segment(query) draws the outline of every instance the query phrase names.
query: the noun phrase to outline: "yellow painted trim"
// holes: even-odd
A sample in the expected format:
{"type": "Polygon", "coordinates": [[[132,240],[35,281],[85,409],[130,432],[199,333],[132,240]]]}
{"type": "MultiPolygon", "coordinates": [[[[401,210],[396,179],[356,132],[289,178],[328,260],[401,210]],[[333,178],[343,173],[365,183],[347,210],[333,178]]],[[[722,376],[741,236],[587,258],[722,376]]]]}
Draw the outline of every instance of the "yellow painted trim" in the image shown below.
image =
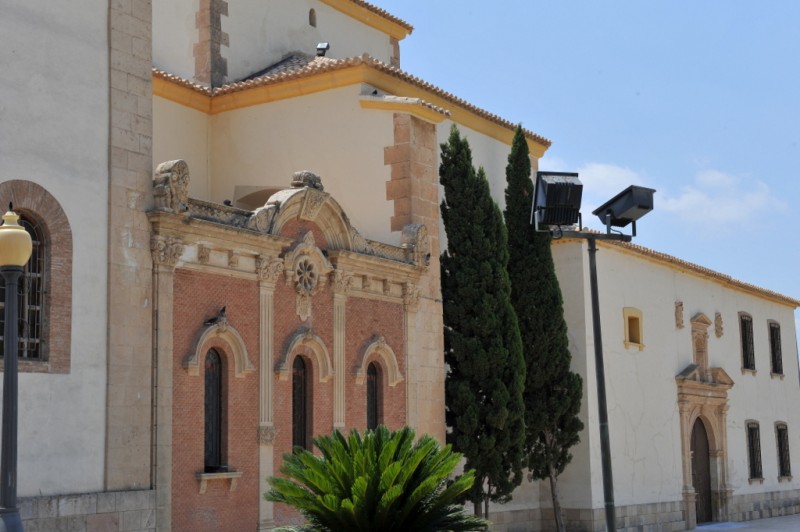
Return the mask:
{"type": "Polygon", "coordinates": [[[175,82],[160,77],[152,76],[152,88],[153,96],[158,96],[174,102],[208,114],[211,112],[212,98],[208,95],[204,94],[175,82]]]}
{"type": "MultiPolygon", "coordinates": [[[[318,73],[211,97],[199,93],[174,82],[158,77],[154,77],[153,89],[154,94],[211,114],[216,114],[242,108],[315,93],[360,83],[368,83],[390,94],[402,97],[420,98],[438,107],[445,108],[451,113],[450,119],[455,123],[471,129],[508,145],[512,144],[515,129],[497,123],[411,82],[403,80],[364,64],[359,64],[354,66],[318,73]]],[[[540,159],[549,147],[527,137],[530,154],[540,159]]]]}
{"type": "MultiPolygon", "coordinates": [[[[364,81],[388,93],[399,96],[420,98],[436,106],[448,109],[451,114],[450,119],[457,124],[474,130],[510,146],[513,140],[514,129],[499,124],[481,116],[468,109],[459,106],[433,92],[405,80],[400,79],[375,69],[368,69],[364,81]]],[[[539,143],[532,139],[527,138],[530,154],[538,158],[543,156],[548,147],[539,143]]]]}
{"type": "Polygon", "coordinates": [[[360,106],[365,109],[372,109],[407,113],[421,119],[429,122],[438,124],[445,120],[447,116],[435,110],[425,106],[417,102],[407,102],[365,99],[360,99],[360,106]]]}
{"type": "Polygon", "coordinates": [[[358,65],[353,67],[321,73],[317,75],[303,77],[216,96],[212,99],[210,113],[215,114],[261,104],[315,93],[360,83],[364,77],[360,71],[364,69],[364,65],[358,65]]]}
{"type": "Polygon", "coordinates": [[[319,0],[324,4],[384,33],[399,40],[404,39],[410,32],[407,28],[383,17],[365,8],[355,4],[347,0],[319,0]]]}

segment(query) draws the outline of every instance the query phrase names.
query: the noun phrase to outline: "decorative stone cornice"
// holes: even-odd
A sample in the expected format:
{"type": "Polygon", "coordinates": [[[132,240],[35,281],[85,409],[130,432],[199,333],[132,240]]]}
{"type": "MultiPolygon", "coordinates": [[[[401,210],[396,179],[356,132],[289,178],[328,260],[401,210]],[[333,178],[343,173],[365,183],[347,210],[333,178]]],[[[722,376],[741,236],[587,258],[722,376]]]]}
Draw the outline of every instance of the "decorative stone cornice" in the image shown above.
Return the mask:
{"type": "Polygon", "coordinates": [[[406,251],[409,261],[417,265],[427,267],[429,266],[431,257],[430,244],[427,227],[420,224],[408,224],[403,228],[401,236],[401,247],[406,251]]]}
{"type": "Polygon", "coordinates": [[[182,255],[184,247],[181,239],[176,237],[159,235],[152,235],[151,240],[151,251],[154,264],[160,266],[166,266],[170,268],[174,268],[182,255]]]}
{"type": "Polygon", "coordinates": [[[201,264],[208,264],[210,259],[210,255],[211,249],[199,243],[197,247],[197,252],[198,262],[201,264]]]}

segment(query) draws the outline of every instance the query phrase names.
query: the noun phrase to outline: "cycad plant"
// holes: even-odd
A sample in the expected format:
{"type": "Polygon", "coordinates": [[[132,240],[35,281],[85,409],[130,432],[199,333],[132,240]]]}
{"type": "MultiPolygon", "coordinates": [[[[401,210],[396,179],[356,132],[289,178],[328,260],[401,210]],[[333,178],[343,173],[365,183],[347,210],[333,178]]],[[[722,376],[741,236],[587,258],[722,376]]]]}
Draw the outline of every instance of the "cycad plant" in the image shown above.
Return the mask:
{"type": "Polygon", "coordinates": [[[458,497],[470,489],[474,481],[474,472],[469,470],[448,485],[448,477],[461,459],[461,455],[454,453],[449,445],[441,449],[436,440],[427,435],[414,443],[414,431],[407,427],[394,432],[382,426],[373,431],[366,431],[362,437],[355,429],[347,436],[337,431],[332,435],[315,438],[313,443],[321,453],[320,457],[298,447],[290,454],[286,453],[280,470],[285,477],[270,477],[271,488],[265,495],[267,500],[287,504],[299,510],[309,522],[305,525],[281,530],[330,532],[372,531],[397,532],[473,531],[486,529],[486,521],[466,514],[457,502],[458,497]]]}

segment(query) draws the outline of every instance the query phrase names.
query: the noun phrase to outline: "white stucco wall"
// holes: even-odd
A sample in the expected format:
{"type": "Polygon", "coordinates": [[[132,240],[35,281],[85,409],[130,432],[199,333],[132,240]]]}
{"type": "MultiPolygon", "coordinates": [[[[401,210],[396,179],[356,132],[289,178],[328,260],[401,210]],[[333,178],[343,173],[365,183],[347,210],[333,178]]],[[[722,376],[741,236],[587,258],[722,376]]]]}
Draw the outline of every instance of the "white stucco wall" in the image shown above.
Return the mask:
{"type": "Polygon", "coordinates": [[[221,202],[225,199],[233,199],[235,186],[289,187],[294,171],[309,170],[320,175],[324,187],[344,209],[354,227],[366,238],[399,244],[399,232],[390,232],[390,219],[394,211],[393,202],[386,199],[386,183],[390,178],[390,167],[384,164],[383,147],[394,145],[392,113],[361,108],[359,104],[359,86],[348,86],[306,96],[236,110],[211,116],[211,201],[221,202]]]}
{"type": "Polygon", "coordinates": [[[209,155],[208,145],[209,131],[209,115],[157,96],[153,98],[153,170],[162,162],[178,159],[187,161],[190,173],[189,197],[206,200],[210,199],[210,187],[208,175],[209,155]]]}
{"type": "MultiPolygon", "coordinates": [[[[680,500],[683,486],[680,424],[675,376],[693,362],[690,319],[702,312],[713,321],[719,311],[724,321],[724,335],[717,339],[713,324],[709,329],[709,366],[723,368],[735,383],[730,392],[727,430],[728,480],[734,495],[796,489],[798,482],[778,482],[775,422],[787,422],[792,456],[797,456],[796,431],[800,429],[800,416],[795,405],[800,404],[795,327],[792,308],[612,247],[600,246],[597,262],[615,497],[617,506],[680,500]],[[752,419],[760,423],[764,484],[749,484],[748,475],[745,422],[752,419]],[[753,317],[757,375],[742,374],[738,311],[749,312],[753,317]],[[644,350],[624,347],[623,307],[635,307],[642,311],[644,350]],[[781,323],[784,379],[771,377],[767,319],[781,323]],[[675,328],[675,301],[684,303],[684,328],[675,328]]],[[[565,303],[565,315],[569,327],[574,369],[585,378],[584,402],[590,405],[582,442],[574,451],[576,458],[561,477],[564,495],[580,488],[578,479],[591,478],[591,508],[603,508],[603,498],[591,326],[587,251],[584,244],[572,242],[554,244],[553,253],[565,303]],[[592,444],[586,461],[584,448],[587,438],[592,444]],[[581,344],[577,336],[585,330],[586,342],[581,344]]],[[[574,502],[585,508],[587,502],[582,496],[574,502]]],[[[565,501],[564,507],[575,507],[565,501]]]]}
{"type": "Polygon", "coordinates": [[[108,167],[108,3],[104,0],[57,3],[44,0],[30,0],[5,3],[0,29],[3,40],[0,55],[3,78],[0,89],[0,181],[19,179],[34,181],[48,190],[59,202],[69,219],[73,236],[73,265],[71,371],[65,375],[22,373],[20,379],[18,495],[88,492],[103,489],[106,386],[106,324],[108,167]]]}
{"type": "Polygon", "coordinates": [[[193,45],[198,41],[199,31],[196,26],[196,14],[199,8],[199,0],[152,0],[152,6],[153,66],[186,79],[193,79],[195,72],[195,61],[193,53],[193,45]]]}
{"type": "Polygon", "coordinates": [[[380,60],[388,63],[392,54],[389,36],[380,31],[355,20],[317,0],[272,0],[268,2],[250,0],[246,2],[230,2],[228,16],[222,19],[222,29],[230,35],[230,48],[223,48],[222,55],[228,59],[228,80],[238,80],[277,62],[290,52],[300,51],[312,55],[316,53],[316,45],[320,42],[329,42],[331,47],[326,56],[339,59],[369,53],[380,60]],[[317,27],[309,26],[309,9],[316,10],[317,27]]]}

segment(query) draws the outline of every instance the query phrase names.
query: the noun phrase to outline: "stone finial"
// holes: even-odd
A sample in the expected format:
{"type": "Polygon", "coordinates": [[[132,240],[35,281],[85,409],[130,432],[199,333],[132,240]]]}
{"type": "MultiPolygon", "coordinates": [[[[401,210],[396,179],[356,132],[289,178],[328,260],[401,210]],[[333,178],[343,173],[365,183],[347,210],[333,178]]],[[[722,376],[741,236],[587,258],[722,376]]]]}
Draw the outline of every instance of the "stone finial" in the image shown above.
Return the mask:
{"type": "Polygon", "coordinates": [[[310,171],[305,170],[303,171],[295,172],[290,185],[294,188],[298,188],[309,187],[320,191],[324,191],[320,176],[310,171]]]}
{"type": "Polygon", "coordinates": [[[408,224],[403,228],[401,236],[401,247],[406,250],[407,256],[412,259],[414,264],[427,267],[430,263],[431,254],[430,249],[430,245],[427,226],[419,224],[408,224]]]}
{"type": "Polygon", "coordinates": [[[155,208],[167,212],[184,212],[188,210],[188,188],[190,180],[188,166],[184,160],[175,160],[161,163],[157,166],[153,180],[155,208]]]}

